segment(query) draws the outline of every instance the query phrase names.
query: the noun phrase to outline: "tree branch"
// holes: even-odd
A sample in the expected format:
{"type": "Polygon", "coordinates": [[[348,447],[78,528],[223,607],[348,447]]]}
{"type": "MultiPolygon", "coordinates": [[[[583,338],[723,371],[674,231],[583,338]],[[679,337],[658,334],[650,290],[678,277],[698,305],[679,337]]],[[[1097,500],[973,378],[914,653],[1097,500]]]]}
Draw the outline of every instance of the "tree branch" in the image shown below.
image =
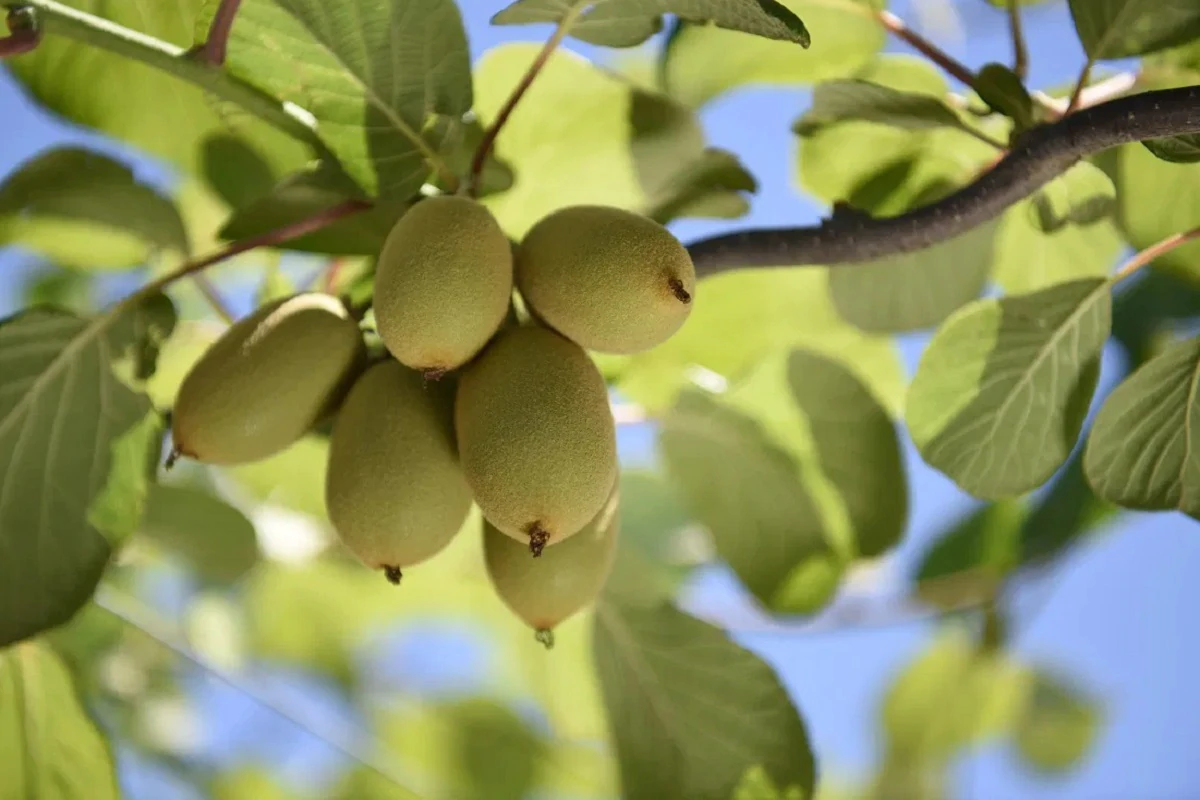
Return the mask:
{"type": "Polygon", "coordinates": [[[700,277],[736,268],[815,265],[847,265],[924,249],[966,232],[994,218],[1059,175],[1083,157],[1123,144],[1155,138],[1200,132],[1200,86],[1144,92],[1107,101],[1028,131],[995,167],[970,184],[936,202],[891,218],[873,218],[863,214],[836,215],[816,226],[746,230],[705,238],[687,246],[700,277]]]}
{"type": "Polygon", "coordinates": [[[241,0],[221,0],[210,26],[205,42],[196,52],[200,59],[211,66],[222,66],[226,58],[228,40],[241,0]]]}

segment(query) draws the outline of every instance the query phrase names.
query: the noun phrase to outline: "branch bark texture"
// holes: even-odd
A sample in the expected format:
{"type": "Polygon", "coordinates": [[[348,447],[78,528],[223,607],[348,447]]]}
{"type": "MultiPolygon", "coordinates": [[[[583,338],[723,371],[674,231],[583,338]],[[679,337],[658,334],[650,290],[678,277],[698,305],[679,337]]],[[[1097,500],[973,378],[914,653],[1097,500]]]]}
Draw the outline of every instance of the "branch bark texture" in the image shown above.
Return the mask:
{"type": "Polygon", "coordinates": [[[815,265],[829,266],[853,264],[920,250],[953,238],[999,216],[1010,206],[1026,198],[1086,156],[1123,144],[1162,137],[1200,132],[1200,86],[1142,92],[1098,104],[1027,132],[995,167],[970,184],[940,200],[894,217],[878,218],[856,214],[835,215],[817,226],[744,230],[693,241],[688,247],[700,277],[738,268],[815,265]]]}

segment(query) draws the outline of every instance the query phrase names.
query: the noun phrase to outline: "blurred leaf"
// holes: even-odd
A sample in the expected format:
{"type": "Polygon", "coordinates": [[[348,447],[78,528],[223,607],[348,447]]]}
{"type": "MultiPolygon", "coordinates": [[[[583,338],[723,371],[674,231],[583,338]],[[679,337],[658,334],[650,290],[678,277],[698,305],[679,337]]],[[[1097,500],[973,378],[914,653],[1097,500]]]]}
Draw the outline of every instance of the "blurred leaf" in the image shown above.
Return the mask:
{"type": "Polygon", "coordinates": [[[46,632],[39,640],[52,647],[71,671],[76,685],[83,696],[88,697],[98,684],[98,665],[104,663],[104,656],[114,651],[120,643],[126,630],[125,622],[94,603],[87,603],[67,622],[46,632]]]}
{"type": "Polygon", "coordinates": [[[482,700],[466,700],[440,710],[453,728],[451,748],[454,755],[455,768],[448,777],[455,788],[451,796],[456,800],[523,800],[534,786],[538,763],[544,756],[546,745],[513,711],[498,704],[482,700]]]}
{"type": "MultiPolygon", "coordinates": [[[[247,239],[302,220],[353,199],[361,199],[361,195],[345,183],[345,179],[330,168],[318,165],[287,177],[264,195],[237,210],[220,229],[221,238],[231,241],[247,239]]],[[[290,240],[282,245],[282,249],[318,253],[377,256],[392,226],[410,205],[408,198],[391,200],[382,200],[369,209],[343,218],[315,232],[290,240]]]]}
{"type": "Polygon", "coordinates": [[[135,178],[133,171],[122,163],[104,155],[74,146],[48,150],[17,166],[0,185],[0,245],[22,245],[66,266],[85,268],[126,267],[143,262],[152,250],[165,249],[182,254],[188,251],[188,239],[178,212],[171,200],[135,178]]]}
{"type": "Polygon", "coordinates": [[[996,594],[1010,570],[1017,565],[1020,529],[1027,512],[1021,503],[1008,499],[986,505],[967,515],[934,537],[932,543],[925,551],[915,575],[916,593],[921,600],[945,610],[953,610],[982,603],[996,594]]]}
{"type": "Polygon", "coordinates": [[[590,0],[517,0],[492,17],[493,25],[516,25],[536,23],[559,22],[572,16],[569,29],[571,36],[592,44],[613,47],[631,47],[640,44],[661,29],[662,14],[672,14],[689,22],[709,23],[721,28],[749,33],[761,37],[809,46],[809,35],[803,22],[784,5],[774,0],[590,0]],[[577,19],[573,16],[584,6],[588,7],[577,19]]]}
{"type": "Polygon", "coordinates": [[[1008,659],[1003,651],[984,652],[958,627],[947,627],[939,632],[925,651],[904,667],[885,694],[882,707],[882,722],[890,751],[924,763],[941,764],[964,749],[1010,733],[1016,724],[1030,690],[1030,677],[1026,669],[1008,659]]]}
{"type": "Polygon", "coordinates": [[[24,280],[20,303],[26,307],[46,306],[78,313],[86,313],[91,310],[94,275],[88,272],[44,265],[30,272],[24,280]]]}
{"type": "Polygon", "coordinates": [[[273,301],[282,299],[294,294],[299,290],[289,277],[282,272],[279,262],[276,261],[264,268],[263,276],[254,298],[255,307],[259,307],[273,301]]]}
{"type": "Polygon", "coordinates": [[[732,794],[731,800],[806,800],[799,787],[792,785],[782,792],[761,766],[756,766],[747,770],[732,794]]]}
{"type": "MultiPolygon", "coordinates": [[[[336,156],[345,170],[370,196],[410,199],[428,178],[435,149],[426,138],[426,128],[432,114],[462,116],[472,107],[472,93],[469,56],[460,14],[453,0],[402,0],[362,5],[353,0],[338,2],[323,0],[248,0],[241,5],[229,41],[228,70],[271,95],[303,107],[316,118],[318,135],[336,156]]],[[[195,26],[204,31],[217,5],[209,2],[195,26]]]]}
{"type": "Polygon", "coordinates": [[[892,413],[898,412],[905,385],[895,345],[888,338],[864,333],[840,319],[830,299],[825,271],[811,268],[738,270],[703,279],[697,286],[698,302],[683,327],[664,344],[628,360],[617,387],[622,394],[656,413],[670,408],[680,391],[702,368],[732,381],[740,378],[765,356],[793,345],[835,358],[848,367],[892,413]]]}
{"type": "Polygon", "coordinates": [[[820,83],[814,88],[811,106],[796,123],[793,129],[799,136],[805,136],[831,124],[853,121],[876,123],[906,130],[921,130],[946,127],[973,132],[961,119],[957,113],[937,97],[924,93],[903,91],[863,79],[838,79],[820,83]]]}
{"type": "MultiPolygon", "coordinates": [[[[72,121],[101,131],[192,173],[206,168],[202,143],[214,134],[236,132],[237,137],[252,147],[277,171],[298,167],[307,157],[306,147],[257,119],[213,101],[204,90],[155,67],[116,53],[83,45],[69,37],[48,36],[32,53],[7,61],[13,74],[28,90],[36,102],[72,121]]],[[[196,19],[206,0],[179,0],[163,3],[131,3],[108,0],[65,0],[64,5],[102,17],[178,47],[192,47],[196,19]]]]}
{"type": "Polygon", "coordinates": [[[595,657],[621,771],[623,796],[629,800],[683,800],[726,800],[750,767],[760,766],[777,785],[797,785],[805,796],[813,791],[816,769],[805,726],[771,667],[734,643],[722,631],[666,605],[652,609],[628,607],[602,599],[595,617],[595,657]]]}
{"type": "Polygon", "coordinates": [[[744,86],[759,84],[810,84],[851,75],[863,68],[885,43],[885,32],[871,14],[871,0],[784,0],[784,4],[802,18],[817,35],[807,50],[797,48],[790,43],[770,41],[763,38],[704,25],[683,24],[668,40],[663,55],[664,89],[685,105],[699,107],[721,95],[744,86]]]}
{"type": "Polygon", "coordinates": [[[147,498],[140,532],[180,557],[205,580],[220,584],[233,583],[251,569],[259,558],[254,526],[241,512],[213,495],[186,487],[157,485],[152,487],[147,498]]]}
{"type": "MultiPolygon", "coordinates": [[[[435,133],[440,143],[439,149],[452,172],[457,175],[469,175],[475,153],[482,141],[485,131],[478,119],[464,121],[443,116],[435,124],[435,133]]],[[[484,163],[478,193],[481,197],[510,190],[516,178],[510,164],[497,157],[493,147],[484,163]]],[[[435,184],[448,192],[449,188],[435,177],[435,184]]]]}
{"type": "Polygon", "coordinates": [[[225,328],[222,324],[208,321],[181,321],[161,350],[155,373],[146,383],[146,391],[156,407],[165,409],[172,406],[178,390],[187,374],[195,363],[221,334],[225,328]]]}
{"type": "Polygon", "coordinates": [[[987,222],[949,240],[917,251],[858,264],[831,268],[829,275],[830,293],[835,306],[844,319],[864,331],[874,333],[901,333],[937,325],[957,309],[978,297],[985,285],[992,266],[997,227],[996,222],[987,222]]]}
{"type": "Polygon", "coordinates": [[[988,63],[978,70],[973,88],[991,109],[1014,120],[1018,130],[1026,130],[1035,123],[1033,101],[1021,78],[1009,67],[996,63],[988,63]]]}
{"type": "Polygon", "coordinates": [[[992,277],[1007,294],[1024,294],[1081,278],[1105,276],[1110,271],[1123,246],[1113,221],[1105,218],[1090,224],[1065,224],[1050,233],[1042,226],[1035,201],[1029,198],[1012,206],[1002,216],[998,231],[992,277]]]}
{"type": "Polygon", "coordinates": [[[705,148],[652,194],[645,215],[663,224],[684,217],[730,219],[743,216],[750,211],[749,201],[740,193],[755,193],[758,188],[757,181],[733,154],[717,148],[705,148]]]}
{"type": "Polygon", "coordinates": [[[1048,774],[1060,774],[1078,766],[1094,743],[1102,720],[1101,710],[1088,698],[1060,678],[1039,669],[1035,674],[1027,705],[1016,726],[1015,737],[1016,748],[1026,766],[1038,772],[1048,774]]]}
{"type": "Polygon", "coordinates": [[[1055,178],[1033,196],[1032,201],[1037,212],[1038,229],[1045,232],[1053,232],[1068,224],[1085,225],[1092,224],[1111,215],[1116,199],[1116,189],[1110,177],[1090,162],[1080,160],[1065,173],[1055,178]]]}
{"type": "Polygon", "coordinates": [[[226,204],[235,209],[243,207],[269,192],[276,182],[275,170],[256,150],[243,140],[228,133],[214,133],[201,143],[201,170],[207,183],[226,204]]]}
{"type": "Polygon", "coordinates": [[[622,602],[633,602],[639,597],[655,603],[670,598],[683,582],[691,567],[678,551],[680,534],[692,522],[675,487],[659,475],[648,471],[624,469],[620,475],[620,537],[618,543],[618,560],[622,567],[613,569],[605,589],[609,594],[620,596],[622,602]]]}
{"type": "Polygon", "coordinates": [[[1142,270],[1139,275],[1119,284],[1113,300],[1113,337],[1126,351],[1131,365],[1139,365],[1154,355],[1154,342],[1164,327],[1173,327],[1178,321],[1200,316],[1200,284],[1188,282],[1164,271],[1154,270],[1142,270]]]}
{"type": "Polygon", "coordinates": [[[73,800],[84,797],[96,800],[117,800],[120,796],[112,753],[103,734],[89,717],[76,693],[69,671],[49,646],[38,642],[26,642],[0,651],[0,751],[5,753],[6,765],[0,772],[0,798],[38,798],[42,800],[73,800]]]}
{"type": "Polygon", "coordinates": [[[1193,163],[1200,162],[1200,135],[1185,135],[1173,137],[1154,139],[1143,142],[1144,146],[1159,159],[1169,162],[1178,163],[1193,163]]]}
{"type": "Polygon", "coordinates": [[[1078,449],[1047,491],[1029,511],[1020,530],[1020,564],[1026,564],[1046,561],[1057,556],[1077,541],[1092,534],[1096,528],[1111,520],[1119,509],[1099,499],[1088,484],[1083,471],[1083,449],[1078,449]]]}
{"type": "Polygon", "coordinates": [[[55,311],[31,309],[0,322],[0,452],[10,453],[0,484],[0,547],[6,554],[0,565],[0,641],[6,645],[67,621],[92,594],[110,553],[136,526],[147,487],[155,472],[162,427],[148,400],[114,373],[114,368],[129,367],[142,378],[153,369],[154,343],[168,335],[174,323],[173,307],[161,294],[128,313],[86,319],[55,311]]]}
{"type": "Polygon", "coordinates": [[[1096,384],[1100,354],[1111,326],[1111,285],[1096,278],[1060,284],[1032,294],[977,301],[959,310],[939,328],[922,357],[908,395],[906,418],[912,438],[927,463],[951,477],[962,489],[986,500],[1021,494],[1045,482],[1064,462],[1074,447],[1096,384]]]}
{"type": "Polygon", "coordinates": [[[276,777],[273,771],[261,767],[244,766],[219,773],[210,786],[211,800],[291,800],[297,796],[285,788],[276,777]]]}
{"type": "Polygon", "coordinates": [[[1200,38],[1200,8],[1190,0],[1068,0],[1077,33],[1089,58],[1093,60],[1109,60],[1142,55],[1200,38]]]}
{"type": "Polygon", "coordinates": [[[322,520],[326,519],[325,494],[325,477],[329,440],[316,435],[308,435],[276,455],[260,461],[229,468],[226,472],[255,499],[284,506],[322,520]]]}
{"type": "Polygon", "coordinates": [[[1192,427],[1200,424],[1200,404],[1196,397],[1200,368],[1200,337],[1174,343],[1161,354],[1142,365],[1107,397],[1096,416],[1084,455],[1084,469],[1089,483],[1101,498],[1127,508],[1150,510],[1176,509],[1200,520],[1200,461],[1192,448],[1192,427]]]}

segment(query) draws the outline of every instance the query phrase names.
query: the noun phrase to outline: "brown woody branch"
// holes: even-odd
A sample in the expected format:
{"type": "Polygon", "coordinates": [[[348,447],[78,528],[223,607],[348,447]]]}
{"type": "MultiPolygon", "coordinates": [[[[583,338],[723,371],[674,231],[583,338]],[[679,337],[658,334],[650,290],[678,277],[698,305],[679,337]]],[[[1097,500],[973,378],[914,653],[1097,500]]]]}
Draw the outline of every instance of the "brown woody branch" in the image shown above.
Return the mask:
{"type": "Polygon", "coordinates": [[[973,182],[941,200],[894,217],[875,218],[859,213],[835,214],[817,226],[744,230],[705,238],[691,243],[688,247],[700,277],[738,268],[815,265],[848,265],[920,250],[953,238],[995,218],[1012,205],[1028,197],[1084,157],[1123,144],[1176,135],[1200,133],[1200,86],[1149,91],[1110,100],[1028,131],[996,166],[973,182]]]}

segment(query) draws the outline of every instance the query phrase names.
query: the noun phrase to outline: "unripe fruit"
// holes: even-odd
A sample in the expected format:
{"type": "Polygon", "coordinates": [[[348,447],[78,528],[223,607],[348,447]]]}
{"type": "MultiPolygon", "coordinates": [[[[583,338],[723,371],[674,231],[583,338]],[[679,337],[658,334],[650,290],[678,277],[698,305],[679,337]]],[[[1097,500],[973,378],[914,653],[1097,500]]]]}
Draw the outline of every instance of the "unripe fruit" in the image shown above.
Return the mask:
{"type": "Polygon", "coordinates": [[[508,310],[513,288],[513,265],[511,244],[488,209],[473,199],[458,196],[438,196],[419,201],[397,221],[385,241],[377,263],[374,302],[374,312],[379,335],[392,355],[403,364],[436,377],[465,363],[479,352],[499,327],[508,310]]]}
{"type": "Polygon", "coordinates": [[[181,454],[208,464],[239,464],[261,460],[282,451],[303,436],[322,417],[361,364],[365,351],[359,327],[340,300],[322,293],[304,293],[268,303],[233,325],[210,347],[185,377],[174,405],[172,429],[174,448],[172,460],[181,454]]]}
{"type": "Polygon", "coordinates": [[[399,582],[401,569],[424,561],[446,547],[465,522],[472,499],[456,455],[452,424],[452,387],[426,383],[421,375],[390,359],[370,367],[355,383],[338,414],[331,436],[326,479],[326,503],[331,523],[346,547],[367,566],[383,570],[390,581],[399,582]]]}
{"type": "Polygon", "coordinates": [[[552,213],[534,225],[519,246],[516,265],[516,279],[519,291],[537,317],[583,347],[600,352],[627,354],[645,351],[667,340],[687,320],[695,290],[695,269],[686,248],[664,227],[651,219],[621,209],[599,206],[571,206],[552,213]]]}
{"type": "Polygon", "coordinates": [[[594,518],[578,533],[548,549],[540,559],[531,559],[526,547],[501,532],[485,519],[483,525],[484,555],[488,574],[499,597],[513,612],[536,631],[538,639],[549,648],[553,642],[552,630],[560,623],[593,603],[603,588],[613,567],[619,530],[618,491],[615,486],[608,500],[594,518]]]}
{"type": "Polygon", "coordinates": [[[526,544],[536,557],[544,548],[576,533],[600,510],[615,483],[617,468],[615,429],[603,378],[584,350],[553,331],[535,325],[505,329],[461,375],[455,405],[457,442],[464,472],[482,513],[501,531],[526,544]]]}

